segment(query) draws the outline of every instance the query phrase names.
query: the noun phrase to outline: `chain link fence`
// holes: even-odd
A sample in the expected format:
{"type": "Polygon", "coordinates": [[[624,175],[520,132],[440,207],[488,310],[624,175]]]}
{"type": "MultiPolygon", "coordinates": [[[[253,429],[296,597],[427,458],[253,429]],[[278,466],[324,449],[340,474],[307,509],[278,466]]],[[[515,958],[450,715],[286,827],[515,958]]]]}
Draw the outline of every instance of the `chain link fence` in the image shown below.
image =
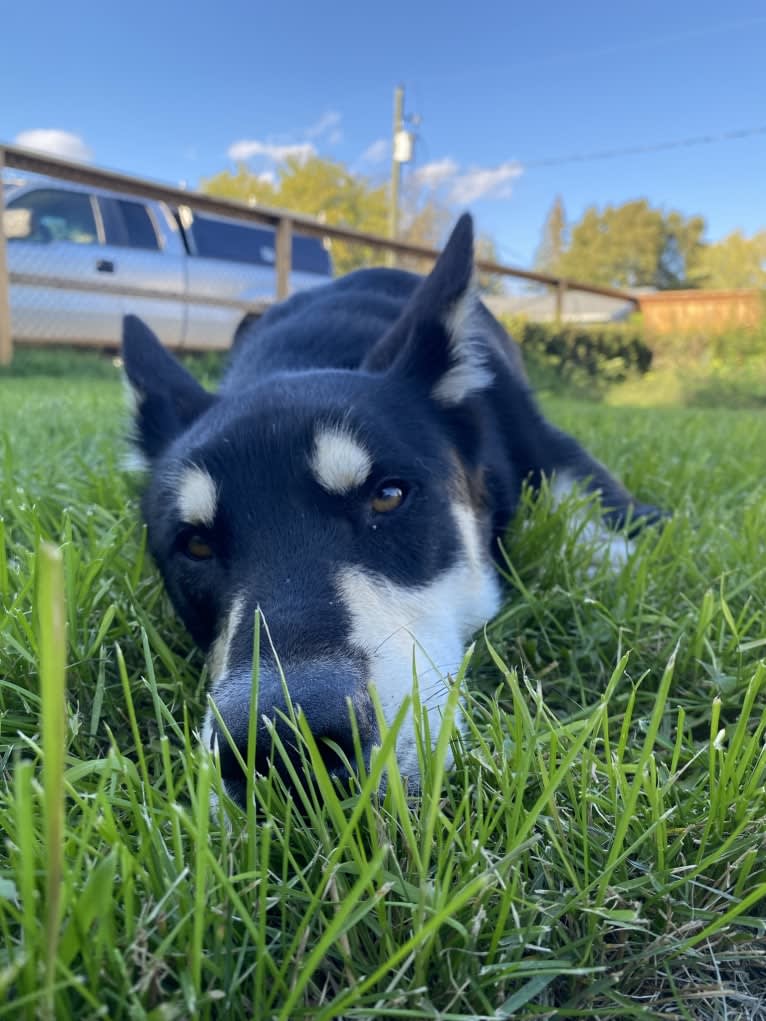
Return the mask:
{"type": "MultiPolygon", "coordinates": [[[[292,292],[327,282],[333,275],[332,244],[359,245],[368,254],[426,272],[438,253],[433,250],[335,226],[284,211],[246,205],[49,157],[13,147],[0,147],[0,175],[2,182],[0,253],[0,362],[10,362],[14,344],[65,344],[106,348],[119,346],[122,318],[128,312],[142,317],[169,348],[195,350],[223,350],[233,345],[241,328],[273,302],[292,292]]],[[[634,308],[634,296],[613,289],[592,287],[479,259],[479,285],[486,289],[488,302],[498,314],[519,313],[554,319],[573,315],[575,291],[600,303],[598,318],[612,318],[615,310],[634,308]],[[512,294],[504,285],[508,281],[521,282],[523,293],[512,294]]]]}

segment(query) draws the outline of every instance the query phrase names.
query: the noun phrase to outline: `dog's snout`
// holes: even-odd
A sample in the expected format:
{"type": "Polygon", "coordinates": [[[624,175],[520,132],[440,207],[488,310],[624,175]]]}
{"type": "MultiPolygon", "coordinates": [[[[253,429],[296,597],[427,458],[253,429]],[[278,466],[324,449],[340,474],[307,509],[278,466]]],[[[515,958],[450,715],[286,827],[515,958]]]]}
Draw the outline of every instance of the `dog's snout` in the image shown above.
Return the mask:
{"type": "MultiPolygon", "coordinates": [[[[293,712],[302,712],[330,775],[344,781],[349,779],[349,766],[355,773],[361,765],[357,760],[359,750],[366,765],[378,734],[374,711],[362,669],[354,663],[324,660],[294,665],[284,671],[293,712]]],[[[247,669],[223,679],[219,684],[214,699],[229,736],[215,723],[212,728],[212,740],[217,742],[222,776],[229,792],[236,800],[243,801],[247,782],[236,753],[247,764],[251,705],[252,673],[247,669]]],[[[290,761],[300,768],[302,758],[282,680],[276,670],[263,666],[260,671],[255,754],[255,772],[265,775],[273,767],[289,780],[289,770],[273,739],[276,733],[290,761]]]]}

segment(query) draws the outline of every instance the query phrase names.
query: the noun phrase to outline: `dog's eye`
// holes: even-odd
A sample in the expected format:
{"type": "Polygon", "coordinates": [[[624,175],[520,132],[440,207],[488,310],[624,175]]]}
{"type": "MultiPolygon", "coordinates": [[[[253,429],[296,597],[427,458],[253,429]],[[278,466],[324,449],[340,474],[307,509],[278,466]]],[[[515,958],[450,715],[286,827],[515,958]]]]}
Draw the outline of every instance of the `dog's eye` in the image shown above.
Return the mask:
{"type": "Polygon", "coordinates": [[[381,486],[374,495],[371,504],[373,510],[377,513],[389,513],[399,507],[404,500],[406,493],[404,483],[390,482],[381,486]]]}
{"type": "Polygon", "coordinates": [[[206,560],[211,559],[214,555],[214,550],[204,535],[197,532],[190,532],[182,537],[181,549],[186,556],[193,560],[206,560]]]}

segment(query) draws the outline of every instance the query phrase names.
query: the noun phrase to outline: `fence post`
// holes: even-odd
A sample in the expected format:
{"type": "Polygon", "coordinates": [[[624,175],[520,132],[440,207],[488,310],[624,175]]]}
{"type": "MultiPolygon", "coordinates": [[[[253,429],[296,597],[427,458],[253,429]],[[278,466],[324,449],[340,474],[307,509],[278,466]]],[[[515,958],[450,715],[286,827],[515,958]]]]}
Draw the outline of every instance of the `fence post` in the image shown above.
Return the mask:
{"type": "Polygon", "coordinates": [[[292,259],[292,221],[287,217],[282,217],[278,223],[276,231],[276,268],[277,272],[276,291],[277,300],[282,300],[289,295],[289,282],[292,259]]]}
{"type": "Polygon", "coordinates": [[[4,195],[2,179],[5,162],[4,157],[4,150],[0,146],[0,365],[8,365],[12,362],[13,350],[10,308],[9,279],[6,252],[6,240],[3,220],[4,206],[4,195]]]}
{"type": "Polygon", "coordinates": [[[557,324],[561,324],[565,298],[567,287],[566,281],[562,279],[559,279],[556,286],[555,320],[557,324]]]}

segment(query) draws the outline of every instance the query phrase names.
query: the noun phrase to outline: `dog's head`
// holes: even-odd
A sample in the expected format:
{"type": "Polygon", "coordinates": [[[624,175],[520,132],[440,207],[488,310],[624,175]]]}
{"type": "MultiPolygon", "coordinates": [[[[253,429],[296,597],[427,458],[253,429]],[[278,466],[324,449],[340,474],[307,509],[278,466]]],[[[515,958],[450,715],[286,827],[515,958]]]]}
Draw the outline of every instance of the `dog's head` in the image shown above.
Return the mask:
{"type": "MultiPolygon", "coordinates": [[[[301,707],[315,736],[335,742],[353,765],[354,743],[348,704],[352,706],[365,756],[379,737],[368,685],[375,684],[387,722],[392,721],[417,672],[421,703],[435,716],[430,729],[435,737],[449,682],[473,631],[497,610],[498,587],[490,556],[489,515],[483,491],[481,393],[492,383],[481,335],[476,332],[471,220],[463,217],[431,274],[423,280],[396,323],[374,346],[360,370],[313,370],[254,379],[221,397],[206,392],[135,317],[126,319],[123,362],[134,399],[136,443],[151,472],[143,505],[152,550],[178,614],[208,658],[213,698],[234,742],[246,748],[250,707],[255,610],[260,609],[267,625],[261,643],[258,718],[278,719],[285,707],[282,673],[293,703],[301,707]]],[[[245,781],[212,713],[207,713],[205,739],[218,742],[227,789],[241,799],[245,781]]],[[[396,753],[403,773],[416,780],[418,768],[412,721],[401,730],[396,753]]],[[[342,775],[342,757],[327,749],[328,767],[342,775]]],[[[266,768],[269,741],[259,740],[258,769],[266,768]]]]}

